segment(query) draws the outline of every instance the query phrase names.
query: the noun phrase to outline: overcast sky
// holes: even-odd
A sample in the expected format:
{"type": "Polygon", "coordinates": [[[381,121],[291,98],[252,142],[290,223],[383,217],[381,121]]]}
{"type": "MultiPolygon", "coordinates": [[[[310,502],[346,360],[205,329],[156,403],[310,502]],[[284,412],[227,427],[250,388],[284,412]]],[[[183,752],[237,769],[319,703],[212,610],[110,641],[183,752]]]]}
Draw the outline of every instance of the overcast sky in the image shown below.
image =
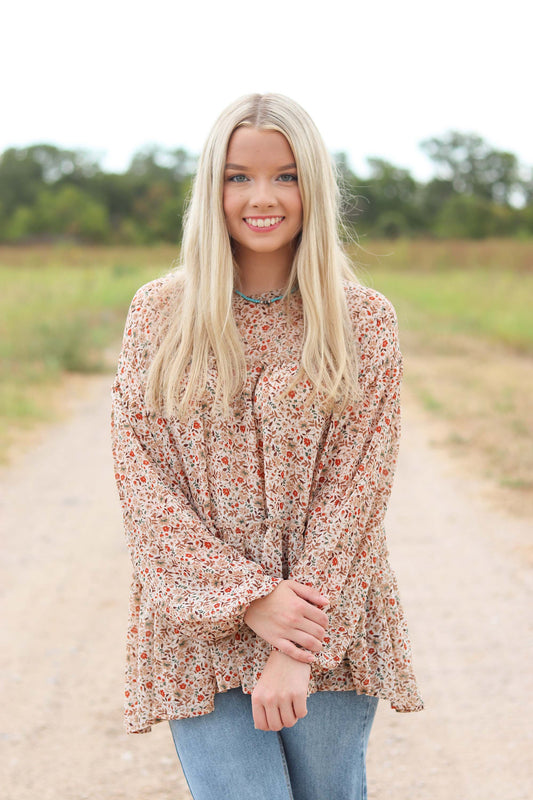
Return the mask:
{"type": "Polygon", "coordinates": [[[0,150],[41,142],[96,151],[106,169],[124,170],[135,150],[152,143],[198,152],[216,115],[231,101],[246,92],[280,92],[295,98],[314,117],[330,151],[347,151],[352,168],[366,173],[365,157],[379,156],[407,168],[422,180],[434,172],[417,145],[422,139],[453,129],[478,133],[496,148],[512,151],[525,163],[533,166],[533,126],[531,122],[531,36],[533,17],[531,0],[511,0],[497,4],[468,0],[447,0],[444,4],[419,0],[347,2],[343,0],[279,0],[236,2],[97,0],[82,4],[56,0],[20,2],[6,5],[2,12],[0,150]]]}

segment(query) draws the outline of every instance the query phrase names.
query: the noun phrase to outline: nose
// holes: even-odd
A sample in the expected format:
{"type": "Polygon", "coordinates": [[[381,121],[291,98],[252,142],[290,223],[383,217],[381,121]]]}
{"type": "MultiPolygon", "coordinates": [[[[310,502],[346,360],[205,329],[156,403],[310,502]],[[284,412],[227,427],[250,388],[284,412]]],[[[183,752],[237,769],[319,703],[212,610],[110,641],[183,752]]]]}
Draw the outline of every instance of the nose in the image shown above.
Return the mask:
{"type": "Polygon", "coordinates": [[[257,179],[252,186],[254,190],[251,199],[251,203],[255,208],[272,207],[276,204],[274,189],[270,180],[266,179],[257,179]]]}

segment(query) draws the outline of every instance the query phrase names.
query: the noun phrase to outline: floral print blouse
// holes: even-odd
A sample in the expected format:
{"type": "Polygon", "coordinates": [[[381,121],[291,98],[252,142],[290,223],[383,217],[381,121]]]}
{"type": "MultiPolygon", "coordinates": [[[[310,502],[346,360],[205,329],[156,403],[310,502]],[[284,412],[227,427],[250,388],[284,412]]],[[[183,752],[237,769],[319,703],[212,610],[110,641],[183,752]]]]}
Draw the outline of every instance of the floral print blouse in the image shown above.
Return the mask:
{"type": "MultiPolygon", "coordinates": [[[[199,405],[185,423],[146,412],[143,400],[146,373],[168,315],[177,307],[169,288],[176,282],[169,275],[140,287],[131,304],[112,395],[112,439],[115,473],[133,569],[130,597],[125,696],[125,726],[128,733],[146,732],[160,720],[198,716],[214,710],[213,695],[238,686],[251,695],[272,648],[242,621],[250,602],[269,594],[281,580],[289,578],[315,587],[330,599],[329,624],[323,647],[312,666],[308,694],[323,690],[350,690],[387,699],[396,711],[416,711],[423,708],[411,665],[411,648],[394,572],[389,563],[383,520],[393,480],[400,432],[399,396],[402,365],[395,311],[389,300],[375,290],[344,280],[344,289],[360,357],[360,379],[365,398],[347,407],[343,414],[323,412],[318,404],[301,407],[312,385],[302,380],[280,407],[279,393],[298,369],[305,329],[300,291],[293,292],[287,303],[255,304],[233,293],[233,314],[244,344],[248,370],[246,388],[233,402],[231,418],[221,416],[208,401],[199,405]]],[[[216,361],[209,362],[207,391],[214,396],[216,361]]],[[[255,298],[270,299],[280,293],[267,292],[255,298]]]]}

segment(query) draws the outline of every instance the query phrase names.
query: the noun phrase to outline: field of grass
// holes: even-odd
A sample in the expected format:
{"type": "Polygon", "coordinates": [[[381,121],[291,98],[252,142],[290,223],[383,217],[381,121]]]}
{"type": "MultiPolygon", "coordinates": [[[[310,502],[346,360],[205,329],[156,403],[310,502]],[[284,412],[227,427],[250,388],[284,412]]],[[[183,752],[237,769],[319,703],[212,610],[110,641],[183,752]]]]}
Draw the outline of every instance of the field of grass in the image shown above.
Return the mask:
{"type": "MultiPolygon", "coordinates": [[[[533,243],[498,241],[473,242],[368,242],[353,251],[358,279],[389,296],[397,309],[405,368],[404,379],[426,410],[447,423],[447,442],[453,451],[478,461],[473,466],[502,486],[514,488],[518,504],[533,496],[533,433],[530,417],[530,398],[533,392],[533,243]]],[[[12,432],[52,414],[47,392],[65,372],[85,373],[106,369],[106,350],[120,339],[130,299],[141,284],[168,271],[177,255],[176,248],[89,248],[52,246],[36,248],[0,247],[0,459],[5,452],[12,432]]]]}
{"type": "Polygon", "coordinates": [[[480,338],[508,346],[518,352],[533,353],[533,315],[531,311],[533,296],[533,243],[496,241],[492,243],[482,242],[450,242],[446,262],[446,244],[427,242],[374,243],[366,246],[368,252],[354,251],[353,256],[357,266],[356,273],[362,282],[383,292],[393,301],[403,326],[422,337],[426,334],[434,340],[451,335],[460,335],[480,338]]]}
{"type": "Polygon", "coordinates": [[[4,458],[9,443],[17,429],[30,426],[36,421],[50,418],[55,413],[49,401],[49,391],[65,372],[88,373],[106,369],[105,350],[121,336],[127,309],[135,291],[143,283],[169,270],[176,255],[176,249],[132,250],[93,248],[1,248],[0,252],[0,429],[0,460],[4,458]]]}
{"type": "Polygon", "coordinates": [[[533,327],[531,301],[533,297],[533,273],[517,275],[511,272],[491,274],[477,266],[470,270],[453,269],[444,273],[424,273],[379,269],[374,272],[373,285],[393,300],[404,325],[423,336],[429,325],[433,335],[459,334],[481,338],[505,345],[519,352],[533,353],[533,327]]]}

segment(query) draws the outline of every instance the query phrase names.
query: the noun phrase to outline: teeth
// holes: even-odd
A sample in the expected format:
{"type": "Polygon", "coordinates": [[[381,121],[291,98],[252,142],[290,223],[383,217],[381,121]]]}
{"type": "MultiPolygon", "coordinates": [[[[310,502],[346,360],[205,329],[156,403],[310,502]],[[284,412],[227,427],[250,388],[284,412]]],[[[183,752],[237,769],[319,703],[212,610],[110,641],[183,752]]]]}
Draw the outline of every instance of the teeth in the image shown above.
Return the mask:
{"type": "Polygon", "coordinates": [[[277,224],[282,221],[283,217],[273,217],[271,218],[257,219],[249,218],[245,218],[245,221],[251,226],[260,228],[267,227],[277,224]]]}

